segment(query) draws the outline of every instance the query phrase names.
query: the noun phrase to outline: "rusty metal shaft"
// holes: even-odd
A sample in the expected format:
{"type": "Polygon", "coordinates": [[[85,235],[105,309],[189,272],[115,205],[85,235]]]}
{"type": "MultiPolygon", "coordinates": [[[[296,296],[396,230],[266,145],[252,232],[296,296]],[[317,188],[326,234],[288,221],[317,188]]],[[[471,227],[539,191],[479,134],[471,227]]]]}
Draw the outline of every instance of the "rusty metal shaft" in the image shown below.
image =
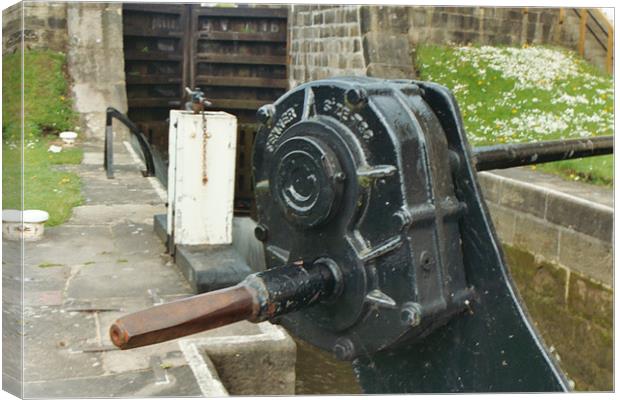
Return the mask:
{"type": "Polygon", "coordinates": [[[334,265],[321,262],[307,267],[300,265],[292,265],[275,268],[248,276],[245,280],[235,286],[171,302],[133,313],[119,319],[110,327],[110,336],[113,343],[121,349],[129,349],[163,342],[244,320],[259,322],[312,305],[338,292],[339,273],[334,265]]]}
{"type": "Polygon", "coordinates": [[[613,153],[613,136],[602,136],[589,138],[538,142],[534,143],[496,145],[473,148],[473,156],[477,170],[482,171],[496,169],[502,169],[535,164],[579,158],[611,154],[613,153]]]}
{"type": "Polygon", "coordinates": [[[125,316],[117,320],[110,328],[110,336],[113,343],[121,349],[128,349],[158,343],[236,322],[253,317],[256,313],[254,294],[246,286],[238,285],[233,287],[220,290],[160,305],[125,316]]]}

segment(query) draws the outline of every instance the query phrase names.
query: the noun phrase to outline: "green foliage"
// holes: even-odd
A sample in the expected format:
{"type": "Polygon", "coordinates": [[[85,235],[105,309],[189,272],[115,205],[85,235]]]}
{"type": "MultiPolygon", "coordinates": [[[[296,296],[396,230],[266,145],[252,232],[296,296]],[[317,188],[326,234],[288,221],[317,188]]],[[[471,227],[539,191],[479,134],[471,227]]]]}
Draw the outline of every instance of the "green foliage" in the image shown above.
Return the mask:
{"type": "Polygon", "coordinates": [[[65,60],[64,55],[48,51],[26,51],[24,61],[24,143],[21,142],[21,109],[22,95],[21,53],[16,53],[3,57],[3,140],[2,181],[3,193],[2,208],[21,209],[22,189],[24,194],[24,208],[46,210],[50,216],[46,226],[58,225],[70,217],[72,208],[82,202],[80,179],[75,173],[62,171],[57,165],[80,164],[83,153],[80,148],[65,148],[59,153],[48,153],[49,145],[59,142],[54,133],[74,128],[76,117],[71,108],[71,100],[67,93],[68,85],[63,71],[65,60]],[[22,143],[24,147],[24,157],[22,161],[21,155],[22,143]],[[22,164],[23,166],[23,188],[22,185],[22,164]]]}
{"type": "MultiPolygon", "coordinates": [[[[83,152],[80,148],[65,149],[60,153],[51,153],[47,151],[53,140],[49,139],[41,139],[27,144],[24,149],[24,209],[39,209],[47,211],[51,215],[45,226],[54,226],[62,223],[70,218],[72,208],[82,203],[81,182],[77,174],[60,170],[53,166],[61,164],[77,164],[81,162],[83,152]]],[[[21,209],[21,199],[20,180],[21,176],[19,148],[9,144],[3,143],[3,195],[2,208],[21,209]]]]}
{"type": "MultiPolygon", "coordinates": [[[[35,138],[47,133],[57,133],[64,130],[70,130],[75,126],[76,116],[71,107],[71,98],[67,95],[68,85],[64,72],[65,58],[63,54],[50,51],[38,50],[24,52],[23,64],[23,85],[24,135],[25,139],[35,138]]],[[[22,85],[22,53],[14,53],[3,57],[3,74],[2,81],[3,91],[2,102],[3,132],[4,141],[17,140],[20,136],[22,101],[21,91],[22,85]]]]}
{"type": "MultiPolygon", "coordinates": [[[[613,115],[614,94],[612,77],[602,73],[570,51],[545,47],[463,47],[423,46],[417,50],[416,66],[421,79],[437,82],[451,89],[459,103],[468,137],[473,147],[501,143],[513,143],[596,136],[613,134],[613,115]]],[[[609,185],[613,183],[613,156],[605,156],[538,165],[531,168],[559,174],[567,179],[588,181],[596,184],[609,185]]]]}

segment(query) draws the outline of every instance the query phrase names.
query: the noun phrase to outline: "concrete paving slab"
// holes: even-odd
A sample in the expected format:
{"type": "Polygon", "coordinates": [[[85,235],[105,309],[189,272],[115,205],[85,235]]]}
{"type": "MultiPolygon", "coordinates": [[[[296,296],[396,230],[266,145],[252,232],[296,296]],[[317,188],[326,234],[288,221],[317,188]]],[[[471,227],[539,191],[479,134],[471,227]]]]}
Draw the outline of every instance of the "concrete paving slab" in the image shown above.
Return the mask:
{"type": "MultiPolygon", "coordinates": [[[[2,351],[3,369],[2,367],[3,377],[5,373],[14,379],[22,376],[22,368],[21,335],[18,333],[7,327],[6,321],[12,324],[18,322],[16,321],[9,321],[5,313],[3,321],[2,351]]],[[[3,379],[3,389],[5,382],[3,379]]]]}
{"type": "Polygon", "coordinates": [[[63,304],[63,292],[59,290],[36,291],[25,288],[24,293],[24,306],[59,306],[63,304]]]}
{"type": "Polygon", "coordinates": [[[2,243],[2,265],[13,264],[17,264],[21,263],[21,242],[17,241],[13,241],[3,240],[2,243]]]}
{"type": "Polygon", "coordinates": [[[84,184],[83,189],[86,204],[125,204],[129,203],[144,204],[157,204],[164,203],[160,196],[153,196],[154,191],[152,182],[141,174],[142,169],[134,165],[117,165],[114,169],[115,174],[113,179],[108,179],[103,168],[89,166],[81,171],[82,180],[84,184]]]}
{"type": "Polygon", "coordinates": [[[101,376],[72,379],[32,382],[26,383],[24,393],[25,397],[35,398],[39,397],[50,398],[56,397],[63,398],[77,397],[81,398],[92,397],[156,397],[201,396],[201,392],[195,380],[192,370],[187,365],[175,368],[168,368],[165,372],[168,382],[156,382],[154,371],[150,370],[127,372],[101,376]]]}
{"type": "Polygon", "coordinates": [[[90,268],[81,268],[67,286],[66,295],[71,298],[90,299],[97,299],[109,297],[129,297],[140,296],[150,288],[159,290],[161,295],[169,295],[187,292],[188,288],[187,283],[183,281],[177,270],[171,267],[164,267],[156,261],[144,260],[130,263],[124,259],[120,259],[113,263],[98,264],[90,268]]]}
{"type": "Polygon", "coordinates": [[[118,350],[106,352],[102,353],[102,357],[104,368],[108,373],[120,373],[149,369],[151,365],[153,357],[158,357],[160,364],[167,368],[179,367],[187,364],[185,357],[176,342],[168,342],[160,344],[139,348],[122,351],[118,350]]]}
{"type": "MultiPolygon", "coordinates": [[[[100,152],[103,153],[103,148],[105,143],[103,134],[100,138],[96,137],[88,138],[88,141],[81,143],[82,148],[86,151],[100,152]]],[[[115,153],[121,153],[125,151],[125,148],[122,141],[122,137],[118,136],[115,133],[113,144],[114,149],[115,153]]]]}
{"type": "MultiPolygon", "coordinates": [[[[165,213],[163,201],[149,181],[140,175],[138,165],[117,165],[117,179],[107,181],[102,167],[86,162],[75,169],[84,182],[84,192],[90,197],[85,205],[75,208],[72,217],[66,224],[46,230],[43,240],[27,244],[25,266],[26,312],[23,316],[26,345],[25,360],[25,396],[30,397],[47,397],[172,396],[227,395],[203,345],[207,343],[249,341],[266,336],[259,325],[244,322],[170,342],[122,352],[113,347],[108,336],[109,326],[119,317],[128,313],[191,295],[191,288],[169,256],[164,253],[164,245],[157,239],[152,226],[153,215],[165,213]]],[[[3,264],[3,280],[8,293],[19,299],[21,268],[16,257],[14,265],[3,264]]],[[[288,368],[295,355],[288,344],[265,343],[262,350],[257,346],[252,354],[268,352],[281,354],[278,363],[288,368]],[[272,352],[272,345],[279,349],[272,352]]],[[[16,328],[22,317],[18,303],[4,309],[4,321],[13,321],[16,328]]],[[[4,360],[12,360],[15,366],[21,357],[18,346],[14,346],[14,351],[5,352],[4,360]]],[[[259,379],[262,375],[249,370],[237,369],[239,373],[259,379]]],[[[3,243],[3,248],[16,253],[20,250],[18,244],[3,243]]],[[[19,368],[7,369],[7,382],[19,374],[19,368]]],[[[12,337],[4,336],[18,344],[22,331],[14,331],[12,337]]],[[[94,153],[101,150],[89,143],[87,152],[94,153]]],[[[116,151],[130,157],[124,148],[115,144],[116,151]]],[[[230,382],[243,382],[241,375],[236,375],[230,382]]],[[[228,346],[226,351],[235,352],[234,346],[228,346]]],[[[229,367],[227,375],[236,369],[229,367]]]]}
{"type": "MultiPolygon", "coordinates": [[[[2,285],[3,289],[2,294],[3,306],[11,305],[16,305],[20,304],[23,292],[22,289],[23,275],[20,263],[16,262],[7,262],[3,259],[2,266],[2,285]]],[[[2,312],[6,311],[4,307],[2,312]]]]}
{"type": "Polygon", "coordinates": [[[115,167],[115,172],[119,174],[112,178],[108,178],[104,166],[94,165],[89,165],[81,164],[78,166],[63,166],[63,168],[77,168],[82,176],[89,178],[87,182],[83,182],[90,186],[99,186],[109,184],[112,189],[114,189],[123,182],[126,183],[133,180],[138,185],[142,185],[139,183],[145,179],[137,180],[142,176],[140,172],[142,170],[138,166],[129,164],[123,164],[115,167]]]}
{"type": "Polygon", "coordinates": [[[93,178],[95,184],[108,181],[111,184],[118,181],[119,178],[126,180],[131,178],[129,176],[125,176],[125,174],[130,174],[135,177],[134,173],[139,173],[141,169],[140,166],[133,164],[123,164],[119,165],[114,170],[122,173],[118,176],[120,177],[108,178],[103,165],[87,164],[82,163],[78,165],[61,165],[60,168],[74,168],[79,171],[81,175],[93,178]]]}
{"type": "Polygon", "coordinates": [[[54,263],[66,266],[79,265],[95,261],[103,261],[102,257],[109,253],[116,251],[109,227],[103,226],[80,226],[62,225],[64,226],[47,229],[42,240],[38,242],[26,243],[24,264],[34,267],[40,266],[44,267],[54,263]]]}
{"type": "Polygon", "coordinates": [[[155,256],[165,252],[165,248],[162,243],[153,233],[153,227],[152,223],[145,223],[126,221],[111,226],[114,244],[116,249],[126,254],[139,254],[143,256],[146,254],[152,254],[155,256]]]}
{"type": "Polygon", "coordinates": [[[162,205],[138,204],[116,204],[114,205],[103,205],[81,206],[74,208],[72,218],[68,221],[67,225],[106,225],[115,224],[121,221],[128,221],[136,223],[149,223],[152,219],[154,214],[165,212],[165,207],[162,205]]]}
{"type": "MultiPolygon", "coordinates": [[[[85,151],[83,157],[82,164],[91,165],[103,166],[104,161],[104,157],[103,152],[99,151],[85,151]]],[[[114,156],[113,162],[115,166],[126,165],[135,165],[134,160],[128,155],[123,154],[117,152],[114,156]]]]}
{"type": "MultiPolygon", "coordinates": [[[[153,305],[154,301],[148,290],[144,290],[130,297],[115,297],[111,296],[106,298],[82,298],[78,299],[74,298],[67,298],[63,306],[67,310],[73,310],[77,308],[90,309],[98,312],[100,324],[102,339],[104,343],[107,343],[107,330],[110,326],[105,324],[111,321],[119,316],[135,310],[143,309],[153,305]],[[108,317],[108,315],[112,315],[117,317],[108,317]]],[[[187,296],[190,294],[181,294],[170,297],[177,298],[183,296],[187,296]]]]}
{"type": "Polygon", "coordinates": [[[121,189],[129,193],[134,192],[131,197],[126,197],[121,200],[117,200],[118,195],[103,187],[99,188],[87,188],[83,190],[85,199],[84,204],[89,205],[103,204],[105,205],[128,204],[143,203],[141,204],[156,205],[163,204],[163,201],[156,199],[150,199],[150,195],[142,191],[138,191],[134,188],[124,187],[121,189]]]}
{"type": "Polygon", "coordinates": [[[24,359],[25,381],[48,380],[101,375],[103,371],[100,355],[96,353],[83,353],[76,350],[87,344],[96,344],[97,321],[92,314],[73,312],[66,312],[58,307],[41,307],[24,307],[24,359]]]}
{"type": "Polygon", "coordinates": [[[59,266],[41,268],[35,265],[26,265],[24,269],[24,281],[23,286],[25,291],[24,295],[26,299],[31,295],[39,292],[56,291],[62,290],[66,281],[71,273],[71,268],[62,264],[58,264],[59,266]]]}

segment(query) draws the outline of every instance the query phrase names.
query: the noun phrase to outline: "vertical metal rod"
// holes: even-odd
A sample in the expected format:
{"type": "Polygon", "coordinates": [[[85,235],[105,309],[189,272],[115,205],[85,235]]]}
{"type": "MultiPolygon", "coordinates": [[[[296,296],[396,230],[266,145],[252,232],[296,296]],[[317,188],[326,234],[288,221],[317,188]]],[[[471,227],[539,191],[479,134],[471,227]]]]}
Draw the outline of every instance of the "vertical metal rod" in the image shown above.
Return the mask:
{"type": "Polygon", "coordinates": [[[105,135],[104,150],[104,168],[108,179],[114,179],[113,162],[113,138],[112,121],[111,114],[107,112],[106,119],[105,135]]]}

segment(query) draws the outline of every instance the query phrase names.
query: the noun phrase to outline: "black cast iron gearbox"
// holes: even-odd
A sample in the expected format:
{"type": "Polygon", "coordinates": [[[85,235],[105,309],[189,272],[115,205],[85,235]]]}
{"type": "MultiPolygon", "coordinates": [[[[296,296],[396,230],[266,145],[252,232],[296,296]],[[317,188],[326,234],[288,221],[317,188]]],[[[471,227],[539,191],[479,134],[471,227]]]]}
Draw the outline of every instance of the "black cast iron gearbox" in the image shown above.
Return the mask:
{"type": "Polygon", "coordinates": [[[455,191],[453,169],[466,160],[464,143],[450,143],[436,112],[424,98],[425,91],[441,91],[441,87],[424,85],[411,81],[388,81],[365,78],[341,78],[302,85],[258,113],[266,116],[256,138],[253,162],[259,231],[258,238],[264,242],[268,268],[296,263],[330,263],[337,272],[341,289],[337,298],[282,317],[281,323],[294,333],[322,348],[334,351],[340,358],[351,359],[423,337],[467,307],[473,294],[465,275],[459,220],[467,208],[455,191]]]}

